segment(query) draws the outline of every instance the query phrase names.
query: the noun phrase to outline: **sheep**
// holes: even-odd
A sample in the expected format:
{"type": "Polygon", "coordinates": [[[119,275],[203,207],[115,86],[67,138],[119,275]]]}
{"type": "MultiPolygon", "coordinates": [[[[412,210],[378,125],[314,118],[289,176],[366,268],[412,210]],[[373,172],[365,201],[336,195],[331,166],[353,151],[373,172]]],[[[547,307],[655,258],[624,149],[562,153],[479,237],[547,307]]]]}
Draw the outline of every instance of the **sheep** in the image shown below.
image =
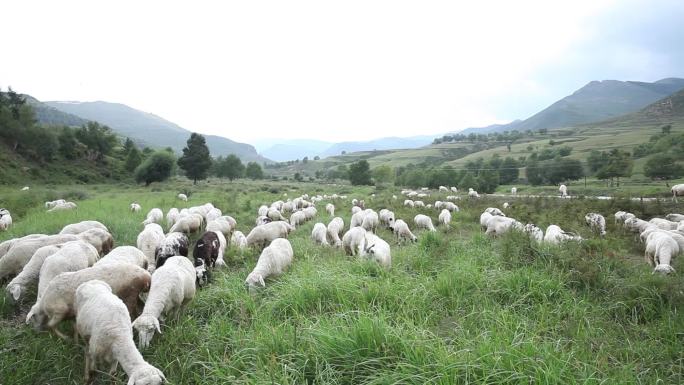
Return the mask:
{"type": "Polygon", "coordinates": [[[77,235],[80,239],[85,241],[89,243],[96,248],[98,252],[101,255],[107,254],[112,249],[114,244],[113,237],[108,231],[103,230],[99,228],[92,228],[77,235]]]}
{"type": "Polygon", "coordinates": [[[140,267],[144,269],[148,269],[148,261],[146,255],[139,249],[133,246],[120,246],[115,248],[103,257],[98,260],[94,265],[95,266],[108,263],[129,263],[140,267]]]}
{"type": "Polygon", "coordinates": [[[257,211],[257,215],[260,216],[267,216],[268,211],[269,207],[265,205],[261,205],[258,209],[257,211]]]}
{"type": "Polygon", "coordinates": [[[419,207],[425,207],[425,206],[424,202],[420,200],[417,200],[412,203],[414,203],[414,207],[418,208],[419,207]]]}
{"type": "Polygon", "coordinates": [[[516,220],[512,218],[499,216],[493,216],[487,223],[487,229],[485,234],[491,236],[498,236],[503,234],[511,230],[511,228],[515,228],[520,230],[524,230],[524,226],[516,220]]]}
{"type": "Polygon", "coordinates": [[[434,204],[434,208],[439,210],[443,208],[444,202],[440,201],[435,201],[434,204]]]}
{"type": "Polygon", "coordinates": [[[443,202],[442,208],[447,210],[451,212],[459,212],[460,210],[458,206],[451,202],[443,202]]]}
{"type": "Polygon", "coordinates": [[[614,224],[616,224],[619,222],[625,223],[624,222],[623,216],[628,213],[624,211],[617,211],[614,215],[614,224]]]}
{"type": "Polygon", "coordinates": [[[307,220],[311,220],[312,219],[316,216],[317,212],[316,208],[312,206],[305,208],[303,211],[307,220]]]}
{"type": "Polygon", "coordinates": [[[365,255],[369,259],[374,261],[383,267],[387,268],[391,268],[391,250],[389,244],[385,241],[376,235],[368,231],[365,236],[365,255]]]}
{"type": "Polygon", "coordinates": [[[364,210],[360,211],[357,211],[359,212],[353,214],[350,220],[350,228],[360,226],[363,224],[364,217],[366,216],[367,212],[364,210]]]}
{"type": "Polygon", "coordinates": [[[74,307],[76,311],[76,320],[75,331],[86,340],[85,367],[85,377],[86,383],[91,383],[99,361],[110,365],[110,376],[114,373],[119,362],[129,378],[128,384],[132,385],[139,384],[156,385],[164,383],[166,379],[161,371],[144,360],[142,356],[135,346],[133,338],[132,326],[126,306],[118,297],[113,294],[112,289],[107,283],[99,280],[92,280],[78,286],[75,292],[74,307]]]}
{"type": "Polygon", "coordinates": [[[286,201],[282,206],[282,212],[285,213],[290,213],[294,211],[294,206],[292,202],[293,201],[286,201]]]}
{"type": "Polygon", "coordinates": [[[678,222],[675,222],[660,218],[654,218],[649,221],[649,223],[653,224],[658,227],[665,230],[676,230],[679,224],[678,222]]]}
{"type": "Polygon", "coordinates": [[[544,237],[544,242],[552,244],[559,244],[566,241],[582,241],[581,237],[573,233],[563,231],[559,226],[555,225],[551,225],[547,227],[544,237]]]}
{"type": "Polygon", "coordinates": [[[417,228],[423,228],[428,230],[432,232],[435,232],[436,230],[432,222],[431,218],[427,216],[422,214],[419,214],[415,216],[413,221],[417,228]]]}
{"type": "Polygon", "coordinates": [[[152,208],[148,213],[146,217],[146,220],[142,222],[143,226],[151,223],[155,223],[160,224],[163,219],[163,212],[158,208],[152,208]]]}
{"type": "Polygon", "coordinates": [[[156,266],[155,263],[155,258],[156,251],[159,246],[165,240],[165,236],[162,227],[155,223],[153,223],[145,226],[142,232],[137,237],[136,246],[142,251],[146,258],[149,272],[153,272],[156,266]]]}
{"type": "Polygon", "coordinates": [[[56,245],[45,246],[36,250],[27,264],[25,265],[20,273],[10,281],[6,288],[7,293],[16,301],[19,301],[21,296],[27,289],[38,281],[42,265],[47,257],[57,252],[61,248],[63,244],[58,244],[56,245]]]}
{"type": "Polygon", "coordinates": [[[63,320],[74,316],[74,297],[76,289],[83,283],[92,280],[102,280],[111,286],[113,291],[126,305],[131,316],[135,315],[139,293],[148,291],[152,275],[140,267],[125,263],[119,264],[112,263],[95,266],[74,272],[63,273],[53,278],[45,289],[42,297],[33,305],[26,318],[26,323],[32,323],[35,328],[40,329],[47,327],[62,338],[67,339],[56,327],[63,320]]]}
{"type": "Polygon", "coordinates": [[[375,233],[376,230],[379,223],[379,219],[378,215],[375,211],[371,209],[367,209],[363,218],[361,226],[366,230],[375,233]]]}
{"type": "Polygon", "coordinates": [[[180,192],[177,196],[178,199],[182,201],[187,202],[188,200],[188,198],[186,194],[181,193],[180,192]]]}
{"type": "Polygon", "coordinates": [[[129,207],[131,212],[132,212],[136,213],[141,211],[141,209],[142,209],[140,204],[134,202],[132,203],[131,203],[129,207]]]}
{"type": "Polygon", "coordinates": [[[562,198],[564,198],[568,196],[567,190],[567,186],[565,184],[561,184],[559,187],[559,191],[561,195],[562,198]]]}
{"type": "Polygon", "coordinates": [[[233,217],[225,215],[217,219],[223,220],[229,223],[231,227],[231,231],[235,229],[237,225],[237,222],[233,217]]]}
{"type": "Polygon", "coordinates": [[[495,216],[490,213],[485,211],[480,216],[480,226],[482,231],[486,230],[489,220],[495,216]]]}
{"type": "Polygon", "coordinates": [[[469,188],[468,196],[471,198],[478,198],[480,197],[478,193],[478,192],[471,188],[469,188]]]}
{"type": "Polygon", "coordinates": [[[335,206],[331,203],[327,203],[325,207],[326,212],[332,217],[334,217],[335,210],[335,206]]]}
{"type": "Polygon", "coordinates": [[[632,217],[627,219],[624,223],[624,227],[632,232],[636,233],[640,233],[644,230],[649,226],[653,224],[635,217],[632,217]]]}
{"type": "Polygon", "coordinates": [[[222,216],[223,214],[220,209],[216,208],[213,208],[208,211],[204,217],[206,222],[209,222],[214,220],[222,216]]]}
{"type": "Polygon", "coordinates": [[[58,205],[64,204],[67,202],[63,199],[57,199],[59,200],[50,201],[46,201],[44,205],[46,209],[50,209],[58,205]]]}
{"type": "Polygon", "coordinates": [[[510,207],[510,204],[508,202],[504,202],[502,206],[505,210],[506,209],[510,207]]]}
{"type": "Polygon", "coordinates": [[[230,223],[222,217],[221,217],[207,223],[206,227],[206,231],[214,231],[221,232],[225,236],[230,236],[232,229],[232,227],[230,223]]]}
{"type": "Polygon", "coordinates": [[[11,215],[9,211],[5,209],[0,209],[0,231],[5,231],[11,227],[13,223],[13,221],[11,215]]]}
{"type": "Polygon", "coordinates": [[[379,213],[379,219],[380,223],[384,225],[388,228],[392,228],[393,224],[395,220],[395,213],[387,209],[381,209],[379,213]]]}
{"type": "Polygon", "coordinates": [[[20,190],[23,191],[27,191],[31,188],[29,186],[25,186],[20,190]]]}
{"type": "Polygon", "coordinates": [[[357,200],[359,199],[353,198],[351,201],[352,206],[357,206],[359,201],[357,200]]]}
{"type": "Polygon", "coordinates": [[[363,209],[361,207],[357,206],[353,206],[351,209],[351,211],[352,215],[353,215],[359,212],[363,211],[363,209]]]}
{"type": "Polygon", "coordinates": [[[198,251],[204,262],[210,261],[211,263],[210,267],[214,268],[216,266],[221,267],[225,266],[224,257],[225,250],[227,246],[227,241],[223,233],[216,231],[206,231],[197,242],[193,254],[193,256],[196,260],[198,251]]]}
{"type": "Polygon", "coordinates": [[[247,243],[246,238],[242,232],[240,231],[234,231],[231,237],[231,245],[236,247],[237,249],[241,251],[247,248],[247,243]]]}
{"type": "Polygon", "coordinates": [[[394,234],[397,238],[397,240],[401,243],[402,240],[406,240],[410,241],[415,242],[417,241],[417,237],[411,232],[406,222],[401,219],[397,219],[391,229],[394,234]]]}
{"type": "Polygon", "coordinates": [[[671,259],[677,255],[680,251],[678,243],[669,235],[663,232],[654,232],[648,236],[645,251],[645,258],[648,264],[652,267],[655,267],[653,273],[669,274],[675,272],[674,268],[670,265],[671,259]]]}
{"type": "Polygon", "coordinates": [[[140,348],[148,347],[154,335],[155,330],[161,334],[160,321],[165,315],[176,319],[183,307],[194,298],[196,291],[196,272],[192,262],[188,258],[181,256],[175,256],[168,259],[166,264],[155,271],[151,278],[151,285],[143,311],[132,323],[132,327],[138,332],[139,344],[140,348]]]}
{"type": "Polygon", "coordinates": [[[407,194],[407,197],[412,198],[417,197],[418,195],[418,193],[414,191],[412,191],[407,194]]]}
{"type": "Polygon", "coordinates": [[[278,209],[272,207],[268,209],[267,214],[266,216],[272,221],[283,221],[287,220],[281,213],[278,209]]]}
{"type": "Polygon", "coordinates": [[[189,246],[189,239],[186,234],[179,232],[169,232],[155,249],[155,268],[158,268],[162,266],[168,258],[175,256],[188,256],[189,246]]]}
{"type": "Polygon", "coordinates": [[[680,222],[684,221],[684,215],[671,213],[665,216],[665,219],[676,222],[680,222]]]}
{"type": "Polygon", "coordinates": [[[429,188],[427,187],[421,187],[420,190],[423,191],[429,191],[429,188]]]}
{"type": "Polygon", "coordinates": [[[278,238],[287,238],[288,230],[277,222],[272,222],[254,228],[246,237],[247,245],[251,247],[254,246],[261,248],[266,247],[269,243],[278,238]]]}
{"type": "Polygon", "coordinates": [[[83,241],[72,241],[63,244],[58,251],[46,257],[40,269],[38,284],[37,298],[40,299],[43,295],[50,282],[61,273],[78,271],[94,265],[98,261],[99,255],[95,247],[83,241]]]}
{"type": "Polygon", "coordinates": [[[344,220],[340,217],[335,217],[330,222],[327,227],[327,237],[330,241],[330,243],[338,247],[342,245],[342,240],[340,239],[340,235],[344,228],[344,220]]]}
{"type": "Polygon", "coordinates": [[[55,205],[55,206],[48,210],[46,211],[49,212],[54,212],[58,211],[73,210],[78,208],[77,204],[73,202],[66,202],[64,203],[55,205]]]}
{"type": "Polygon", "coordinates": [[[494,216],[501,216],[505,217],[506,216],[500,209],[491,207],[489,207],[485,209],[485,212],[489,213],[494,216]]]}
{"type": "Polygon", "coordinates": [[[319,222],[314,225],[311,236],[312,239],[315,243],[323,245],[329,245],[329,244],[327,240],[327,228],[325,224],[319,222]]]}
{"type": "Polygon", "coordinates": [[[298,211],[291,214],[290,219],[290,224],[295,227],[300,225],[306,222],[306,216],[304,212],[302,211],[298,211]]]}
{"type": "Polygon", "coordinates": [[[517,187],[512,187],[510,191],[511,191],[511,195],[517,195],[517,187]]]}
{"type": "Polygon", "coordinates": [[[271,244],[262,251],[254,268],[246,278],[245,283],[250,290],[260,287],[265,287],[265,279],[272,276],[279,276],[287,269],[292,262],[294,254],[291,244],[287,239],[277,238],[271,242],[271,244]]]}
{"type": "Polygon", "coordinates": [[[15,243],[10,249],[5,256],[0,259],[0,282],[7,277],[13,276],[21,272],[23,268],[29,261],[36,251],[41,247],[69,242],[79,240],[78,236],[70,234],[64,234],[60,235],[56,235],[39,238],[31,238],[15,243]]]}
{"type": "Polygon", "coordinates": [[[601,214],[595,213],[589,213],[585,215],[585,221],[588,226],[594,231],[598,232],[602,238],[606,235],[606,225],[605,218],[601,214]]]}
{"type": "Polygon", "coordinates": [[[534,224],[529,223],[524,226],[523,231],[529,235],[530,239],[538,243],[542,242],[543,238],[544,238],[544,234],[542,230],[534,224]]]}
{"type": "Polygon", "coordinates": [[[109,232],[108,231],[107,227],[101,223],[97,221],[89,220],[67,225],[63,227],[59,234],[71,234],[76,235],[84,232],[91,229],[96,228],[109,232]]]}
{"type": "Polygon", "coordinates": [[[10,239],[0,243],[0,259],[10,250],[12,246],[22,241],[33,239],[38,239],[48,237],[47,235],[41,234],[33,234],[22,237],[10,239]]]}
{"type": "Polygon", "coordinates": [[[448,187],[443,186],[439,186],[439,191],[442,192],[447,192],[450,191],[446,188],[448,187]]]}
{"type": "Polygon", "coordinates": [[[450,190],[454,193],[458,193],[458,191],[457,187],[452,186],[451,188],[450,186],[450,190]]]}
{"type": "Polygon", "coordinates": [[[398,199],[396,195],[392,195],[392,199],[395,200],[397,200],[398,199]]]}
{"type": "Polygon", "coordinates": [[[171,228],[176,222],[180,216],[180,213],[178,209],[174,207],[174,208],[169,209],[169,210],[166,215],[167,221],[167,228],[171,228]]]}
{"type": "Polygon", "coordinates": [[[342,243],[346,254],[351,256],[360,255],[365,251],[365,237],[366,231],[361,227],[353,227],[343,235],[342,239],[342,243]]]}
{"type": "MultiPolygon", "coordinates": [[[[255,225],[258,226],[264,225],[264,224],[272,222],[271,218],[270,218],[266,216],[258,216],[255,221],[255,225]]],[[[303,213],[302,214],[303,216],[303,213]]]]}
{"type": "Polygon", "coordinates": [[[674,202],[678,202],[677,200],[677,196],[681,196],[684,195],[684,184],[677,184],[673,186],[672,186],[671,190],[674,202]]]}
{"type": "Polygon", "coordinates": [[[447,201],[455,201],[460,199],[460,197],[452,195],[448,195],[446,198],[447,201]]]}
{"type": "Polygon", "coordinates": [[[202,215],[195,213],[180,217],[176,222],[169,230],[169,232],[182,232],[186,234],[189,234],[197,232],[201,229],[204,219],[202,215]]]}
{"type": "Polygon", "coordinates": [[[451,215],[450,211],[446,209],[442,209],[442,210],[439,215],[438,219],[440,224],[444,225],[445,227],[449,228],[450,223],[451,219],[451,215]]]}

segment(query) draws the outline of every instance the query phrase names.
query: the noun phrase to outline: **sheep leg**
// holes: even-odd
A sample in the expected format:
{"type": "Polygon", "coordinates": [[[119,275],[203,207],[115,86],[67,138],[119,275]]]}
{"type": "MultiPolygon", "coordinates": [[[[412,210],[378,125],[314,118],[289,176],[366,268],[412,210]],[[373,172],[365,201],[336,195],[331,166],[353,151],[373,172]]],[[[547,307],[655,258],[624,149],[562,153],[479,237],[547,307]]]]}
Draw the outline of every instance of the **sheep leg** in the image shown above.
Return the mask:
{"type": "Polygon", "coordinates": [[[644,256],[646,262],[649,266],[654,267],[655,267],[653,259],[651,257],[647,251],[645,251],[644,256]]]}
{"type": "Polygon", "coordinates": [[[68,342],[69,338],[69,337],[60,331],[58,330],[57,326],[59,323],[63,318],[61,317],[53,316],[49,321],[47,325],[48,328],[59,337],[68,342]]]}

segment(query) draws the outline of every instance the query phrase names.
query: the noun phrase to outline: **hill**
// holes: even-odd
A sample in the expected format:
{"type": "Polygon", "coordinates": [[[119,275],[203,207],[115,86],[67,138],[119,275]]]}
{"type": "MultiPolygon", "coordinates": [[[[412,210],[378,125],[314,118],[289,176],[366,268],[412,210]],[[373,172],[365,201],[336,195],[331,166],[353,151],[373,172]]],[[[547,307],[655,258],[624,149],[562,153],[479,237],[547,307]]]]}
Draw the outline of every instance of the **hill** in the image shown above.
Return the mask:
{"type": "MultiPolygon", "coordinates": [[[[76,102],[50,101],[43,104],[68,114],[74,115],[82,119],[97,121],[110,127],[118,134],[128,137],[141,144],[159,148],[170,147],[177,152],[181,151],[190,135],[190,131],[160,117],[153,114],[140,111],[123,104],[99,101],[93,102],[76,102]]],[[[258,155],[254,147],[248,144],[239,143],[226,138],[212,135],[205,135],[208,146],[213,156],[234,154],[241,158],[243,162],[254,161],[262,163],[271,161],[258,155]]]]}
{"type": "Polygon", "coordinates": [[[81,126],[87,123],[87,120],[72,114],[64,112],[58,109],[41,102],[30,95],[23,94],[28,104],[32,106],[38,123],[47,126],[65,126],[76,127],[81,126]]]}
{"type": "Polygon", "coordinates": [[[592,81],[572,94],[558,101],[536,114],[522,121],[516,121],[506,125],[497,125],[480,128],[470,128],[462,131],[463,134],[497,132],[516,130],[520,131],[569,127],[583,124],[603,121],[637,111],[684,88],[684,79],[676,78],[666,78],[652,83],[644,82],[608,80],[602,81],[592,81]]]}

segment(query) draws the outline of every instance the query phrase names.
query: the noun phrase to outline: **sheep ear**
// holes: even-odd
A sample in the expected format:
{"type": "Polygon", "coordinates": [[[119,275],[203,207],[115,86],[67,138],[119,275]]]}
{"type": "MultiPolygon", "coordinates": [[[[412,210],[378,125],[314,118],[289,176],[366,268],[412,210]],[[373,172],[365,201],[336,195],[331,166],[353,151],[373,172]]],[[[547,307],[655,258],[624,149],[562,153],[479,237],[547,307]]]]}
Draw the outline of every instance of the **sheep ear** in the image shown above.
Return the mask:
{"type": "Polygon", "coordinates": [[[21,293],[21,286],[19,285],[13,285],[10,291],[12,295],[14,300],[17,301],[19,300],[21,293]]]}
{"type": "Polygon", "coordinates": [[[160,329],[160,325],[159,322],[157,318],[154,318],[154,325],[156,329],[159,334],[163,334],[162,333],[160,329]]]}

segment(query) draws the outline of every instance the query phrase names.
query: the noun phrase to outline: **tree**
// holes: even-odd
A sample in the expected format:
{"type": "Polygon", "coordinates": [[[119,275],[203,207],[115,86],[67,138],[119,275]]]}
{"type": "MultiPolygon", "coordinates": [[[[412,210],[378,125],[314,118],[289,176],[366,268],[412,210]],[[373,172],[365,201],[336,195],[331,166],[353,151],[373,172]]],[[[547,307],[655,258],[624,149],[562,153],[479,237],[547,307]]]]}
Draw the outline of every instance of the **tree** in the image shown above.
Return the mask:
{"type": "Polygon", "coordinates": [[[387,185],[391,185],[394,179],[394,174],[393,170],[390,166],[386,165],[382,165],[375,168],[372,172],[373,178],[376,186],[387,185]]]}
{"type": "Polygon", "coordinates": [[[244,176],[245,168],[240,159],[234,154],[229,154],[226,158],[219,162],[216,168],[216,173],[218,177],[227,178],[231,181],[238,178],[244,176]]]}
{"type": "Polygon", "coordinates": [[[320,160],[320,156],[314,156],[313,160],[314,159],[316,161],[320,160]]]}
{"type": "Polygon", "coordinates": [[[499,169],[500,183],[503,184],[508,184],[516,182],[518,180],[519,170],[519,163],[514,158],[510,157],[506,157],[502,162],[499,169]]]}
{"type": "Polygon", "coordinates": [[[361,160],[353,163],[349,166],[349,173],[348,177],[352,185],[371,185],[372,183],[369,163],[365,160],[361,160]]]}
{"type": "Polygon", "coordinates": [[[304,164],[307,164],[309,160],[308,156],[306,156],[302,159],[302,163],[304,164]]]}
{"type": "Polygon", "coordinates": [[[130,148],[127,154],[124,167],[127,171],[132,172],[142,163],[142,155],[140,151],[136,146],[130,148]]]}
{"type": "Polygon", "coordinates": [[[153,182],[158,182],[163,181],[169,178],[175,162],[175,157],[171,153],[164,151],[158,151],[153,154],[139,166],[135,169],[135,178],[138,183],[144,182],[147,187],[153,182]]]}
{"type": "Polygon", "coordinates": [[[661,132],[666,135],[669,134],[670,134],[672,126],[671,124],[666,124],[668,125],[663,125],[661,128],[661,132]]]}
{"type": "Polygon", "coordinates": [[[655,154],[648,159],[644,167],[644,174],[648,177],[652,179],[669,180],[679,178],[684,174],[684,170],[681,165],[677,164],[675,155],[669,154],[655,154]]]}
{"type": "Polygon", "coordinates": [[[245,172],[246,177],[247,177],[254,180],[257,179],[263,179],[264,177],[263,171],[261,167],[258,163],[254,162],[249,162],[246,167],[245,172]]]}
{"type": "Polygon", "coordinates": [[[73,129],[65,127],[58,136],[59,148],[59,152],[64,158],[69,159],[76,159],[78,156],[78,147],[79,143],[76,139],[73,129]]]}
{"type": "Polygon", "coordinates": [[[300,173],[296,172],[298,173],[295,173],[293,177],[295,181],[301,182],[305,179],[303,177],[300,173]]]}
{"type": "Polygon", "coordinates": [[[109,127],[91,121],[76,131],[75,135],[78,140],[79,141],[86,146],[86,155],[88,160],[102,160],[105,156],[110,154],[115,145],[119,143],[118,139],[115,134],[112,133],[109,127]]]}
{"type": "MultiPolygon", "coordinates": [[[[607,153],[603,152],[598,156],[602,163],[596,172],[597,179],[610,179],[611,185],[612,186],[614,178],[617,178],[618,187],[619,185],[619,177],[627,177],[631,175],[633,166],[633,162],[629,153],[621,151],[617,149],[614,149],[607,153]]],[[[598,163],[596,154],[593,151],[590,155],[591,160],[590,165],[590,169],[596,167],[598,163]]]]}
{"type": "Polygon", "coordinates": [[[211,165],[211,158],[209,150],[206,144],[205,138],[201,135],[193,132],[187,142],[186,147],[182,150],[183,154],[178,160],[178,165],[184,170],[187,177],[193,180],[193,184],[196,184],[198,180],[206,179],[211,165]]]}

